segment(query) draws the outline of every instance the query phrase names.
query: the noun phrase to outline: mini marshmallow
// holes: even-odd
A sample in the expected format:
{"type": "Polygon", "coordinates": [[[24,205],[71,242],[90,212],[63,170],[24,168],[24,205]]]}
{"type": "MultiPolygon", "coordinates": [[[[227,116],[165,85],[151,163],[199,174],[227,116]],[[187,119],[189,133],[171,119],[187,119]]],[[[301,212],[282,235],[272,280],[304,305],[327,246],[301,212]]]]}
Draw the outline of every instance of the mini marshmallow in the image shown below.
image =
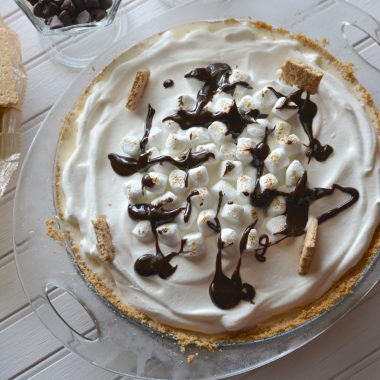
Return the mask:
{"type": "Polygon", "coordinates": [[[269,172],[274,173],[276,173],[283,168],[289,165],[289,160],[283,149],[279,148],[276,148],[268,155],[264,162],[265,166],[269,172]]]}
{"type": "Polygon", "coordinates": [[[213,163],[217,160],[219,159],[219,153],[217,148],[215,144],[214,143],[210,143],[208,144],[198,145],[195,150],[197,152],[206,152],[213,153],[213,154],[215,158],[208,158],[210,159],[203,164],[207,166],[213,163]]]}
{"type": "Polygon", "coordinates": [[[235,180],[240,176],[243,174],[243,165],[240,161],[236,161],[226,160],[227,161],[222,161],[219,170],[219,174],[220,178],[230,180],[235,180]]]}
{"type": "Polygon", "coordinates": [[[152,158],[156,157],[160,155],[161,155],[161,154],[158,148],[156,147],[152,147],[148,149],[147,148],[146,152],[149,153],[149,157],[152,158]]]}
{"type": "Polygon", "coordinates": [[[168,182],[168,178],[169,177],[164,174],[157,172],[150,172],[146,175],[150,177],[150,181],[153,186],[145,186],[145,189],[150,190],[148,191],[157,194],[162,194],[165,190],[168,182]]]}
{"type": "Polygon", "coordinates": [[[251,162],[252,160],[252,156],[251,152],[252,150],[256,145],[252,139],[250,138],[238,138],[237,143],[237,148],[236,155],[237,159],[242,161],[243,162],[251,162]]]}
{"type": "Polygon", "coordinates": [[[177,246],[180,242],[180,237],[178,228],[177,224],[173,223],[168,223],[160,226],[156,229],[159,241],[168,246],[171,247],[177,246]]]}
{"type": "Polygon", "coordinates": [[[271,123],[266,119],[257,119],[255,123],[250,124],[247,126],[247,130],[248,134],[254,138],[254,139],[259,140],[263,139],[265,135],[265,132],[266,128],[270,129],[271,123]]]}
{"type": "Polygon", "coordinates": [[[257,103],[261,103],[259,109],[262,110],[271,108],[276,102],[277,98],[273,92],[272,92],[267,86],[262,89],[254,94],[254,98],[257,103]]]}
{"type": "Polygon", "coordinates": [[[141,199],[144,195],[144,192],[141,185],[141,181],[139,180],[131,180],[123,184],[123,187],[126,194],[128,198],[130,203],[135,203],[141,200],[141,199]]]}
{"type": "Polygon", "coordinates": [[[169,175],[169,183],[170,187],[174,193],[178,194],[182,194],[186,192],[187,190],[185,181],[186,177],[186,172],[178,169],[174,169],[169,175]]]}
{"type": "Polygon", "coordinates": [[[277,141],[281,140],[283,137],[289,135],[289,134],[291,130],[291,125],[287,122],[283,120],[276,118],[274,119],[272,119],[271,124],[272,128],[274,128],[274,135],[277,141]]]}
{"type": "Polygon", "coordinates": [[[204,251],[204,242],[202,234],[200,232],[196,232],[194,233],[188,234],[183,237],[185,241],[184,247],[183,251],[182,256],[187,257],[193,257],[201,255],[204,251]]]}
{"type": "Polygon", "coordinates": [[[276,116],[284,120],[288,120],[298,112],[298,108],[296,104],[293,102],[289,102],[287,106],[293,107],[291,108],[286,107],[282,108],[281,107],[285,104],[286,100],[286,97],[282,97],[277,100],[277,101],[273,107],[271,112],[276,116]]]}
{"type": "Polygon", "coordinates": [[[122,149],[125,154],[132,156],[137,156],[140,152],[140,139],[136,137],[132,136],[128,136],[123,139],[122,144],[122,149]]]}
{"type": "Polygon", "coordinates": [[[262,176],[259,181],[261,192],[263,192],[266,190],[276,190],[278,186],[278,181],[276,177],[273,174],[269,173],[262,176]]]}
{"type": "Polygon", "coordinates": [[[248,82],[250,79],[249,75],[246,73],[238,69],[233,69],[231,74],[229,77],[229,82],[232,84],[239,82],[248,82]]]}
{"type": "Polygon", "coordinates": [[[212,186],[211,191],[216,198],[218,199],[220,190],[223,194],[223,201],[226,202],[234,201],[236,198],[237,194],[236,190],[232,185],[225,181],[224,180],[220,180],[212,186]]]}
{"type": "Polygon", "coordinates": [[[214,121],[208,128],[208,130],[209,134],[215,143],[219,145],[223,142],[229,140],[227,139],[231,139],[231,136],[227,135],[227,126],[223,123],[219,121],[214,121]]]}
{"type": "Polygon", "coordinates": [[[256,100],[258,99],[250,95],[246,95],[244,96],[243,96],[238,105],[238,109],[243,113],[246,113],[252,110],[257,109],[261,106],[261,103],[256,100]]]}
{"type": "Polygon", "coordinates": [[[293,160],[295,161],[292,161],[288,168],[287,168],[285,177],[286,179],[286,186],[291,187],[296,185],[299,180],[300,179],[301,179],[305,171],[304,167],[302,165],[298,160],[293,160]]]}
{"type": "Polygon", "coordinates": [[[177,204],[178,206],[179,201],[178,197],[174,194],[171,192],[169,191],[151,201],[151,203],[153,206],[157,206],[162,207],[169,205],[175,207],[177,204]]]}
{"type": "Polygon", "coordinates": [[[274,235],[280,232],[284,231],[287,226],[286,221],[286,217],[285,215],[281,215],[272,218],[268,220],[265,226],[270,235],[273,235],[273,238],[276,239],[274,235]]]}
{"type": "Polygon", "coordinates": [[[175,133],[179,131],[180,127],[178,123],[172,120],[165,120],[167,121],[162,121],[161,126],[162,124],[162,130],[167,133],[175,133]]]}
{"type": "Polygon", "coordinates": [[[145,220],[137,223],[133,230],[132,229],[132,234],[136,236],[140,241],[147,242],[152,241],[154,238],[154,234],[153,234],[150,222],[145,220]]]}
{"type": "Polygon", "coordinates": [[[195,168],[189,170],[189,178],[191,182],[195,186],[204,186],[208,184],[209,180],[208,172],[206,166],[202,165],[195,168]]]}
{"type": "Polygon", "coordinates": [[[170,152],[180,152],[184,150],[188,144],[187,141],[186,137],[180,134],[176,133],[170,133],[167,138],[165,145],[166,149],[170,152]]]}
{"type": "Polygon", "coordinates": [[[209,142],[210,142],[210,137],[207,129],[202,127],[190,127],[186,132],[186,136],[189,142],[192,146],[196,146],[201,144],[205,144],[209,142]]]}
{"type": "Polygon", "coordinates": [[[287,136],[283,136],[279,141],[279,142],[282,146],[284,150],[287,155],[293,155],[298,153],[301,152],[302,146],[300,139],[294,134],[292,134],[287,136]]]}
{"type": "Polygon", "coordinates": [[[215,223],[215,218],[216,214],[215,210],[211,209],[207,209],[200,212],[197,219],[197,223],[199,231],[205,236],[211,235],[214,231],[208,226],[208,222],[215,223]]]}
{"type": "Polygon", "coordinates": [[[255,253],[255,251],[258,247],[259,249],[259,235],[256,229],[255,230],[254,228],[249,231],[247,239],[246,247],[245,251],[251,253],[255,253]]]}
{"type": "Polygon", "coordinates": [[[220,157],[220,159],[225,160],[236,160],[236,153],[237,151],[236,144],[232,143],[226,143],[221,145],[219,153],[220,157]]]}
{"type": "Polygon", "coordinates": [[[196,100],[191,96],[187,95],[183,95],[178,97],[178,108],[181,110],[185,110],[189,111],[194,109],[196,104],[196,100]]]}
{"type": "Polygon", "coordinates": [[[284,197],[282,196],[278,196],[274,198],[271,203],[267,210],[267,212],[268,216],[273,217],[281,215],[285,213],[286,209],[286,201],[284,197]]]}
{"type": "Polygon", "coordinates": [[[223,243],[223,248],[225,249],[234,245],[235,245],[238,239],[237,233],[232,229],[230,228],[222,228],[221,231],[221,239],[223,243]]]}
{"type": "MultiPolygon", "coordinates": [[[[197,210],[193,207],[188,221],[186,223],[184,219],[185,214],[185,210],[182,210],[175,219],[175,223],[177,223],[179,229],[185,231],[189,231],[187,230],[191,229],[195,222],[197,217],[197,210]]],[[[193,202],[193,197],[192,200],[193,202]]]]}
{"type": "Polygon", "coordinates": [[[259,209],[254,207],[249,204],[245,204],[247,205],[243,205],[244,213],[244,218],[246,223],[251,224],[257,220],[262,218],[262,211],[259,209]]]}
{"type": "Polygon", "coordinates": [[[234,102],[235,101],[231,98],[223,97],[219,97],[221,98],[217,99],[213,107],[212,108],[214,113],[218,113],[222,112],[224,113],[228,113],[234,102]]]}
{"type": "Polygon", "coordinates": [[[241,222],[244,215],[244,210],[243,206],[234,203],[230,204],[231,203],[226,203],[223,207],[221,211],[221,217],[227,221],[236,224],[241,222]]]}
{"type": "Polygon", "coordinates": [[[148,139],[148,145],[151,147],[158,147],[160,148],[164,146],[165,138],[165,134],[162,129],[162,128],[157,126],[153,126],[150,131],[148,139]]]}
{"type": "Polygon", "coordinates": [[[237,194],[239,198],[244,200],[249,201],[249,197],[252,192],[253,194],[253,192],[255,188],[255,180],[251,177],[247,175],[241,175],[237,180],[237,194]]]}
{"type": "Polygon", "coordinates": [[[210,194],[207,188],[199,188],[195,190],[197,190],[199,194],[191,197],[192,205],[198,208],[199,209],[206,209],[211,207],[212,205],[212,199],[210,194]]]}

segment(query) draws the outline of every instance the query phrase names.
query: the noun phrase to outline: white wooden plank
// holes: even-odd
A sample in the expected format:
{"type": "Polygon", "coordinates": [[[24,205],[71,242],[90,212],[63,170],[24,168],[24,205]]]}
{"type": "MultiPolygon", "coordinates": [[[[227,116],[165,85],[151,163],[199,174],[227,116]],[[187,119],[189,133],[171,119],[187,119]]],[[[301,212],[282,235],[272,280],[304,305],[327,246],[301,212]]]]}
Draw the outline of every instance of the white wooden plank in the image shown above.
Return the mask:
{"type": "Polygon", "coordinates": [[[0,14],[2,18],[6,18],[4,19],[6,20],[8,16],[16,11],[21,12],[16,5],[13,0],[1,0],[0,10],[0,14]]]}

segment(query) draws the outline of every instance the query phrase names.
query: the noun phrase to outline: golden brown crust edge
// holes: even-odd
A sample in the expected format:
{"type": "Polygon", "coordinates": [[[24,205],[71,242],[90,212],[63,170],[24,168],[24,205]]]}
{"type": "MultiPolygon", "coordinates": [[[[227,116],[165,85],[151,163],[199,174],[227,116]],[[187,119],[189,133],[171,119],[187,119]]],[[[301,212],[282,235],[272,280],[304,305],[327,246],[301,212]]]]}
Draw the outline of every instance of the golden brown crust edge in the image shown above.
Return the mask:
{"type": "MultiPolygon", "coordinates": [[[[228,341],[240,342],[264,339],[290,330],[314,318],[330,309],[335,305],[345,296],[351,292],[353,288],[375,256],[380,246],[380,229],[378,225],[369,248],[357,264],[352,268],[330,288],[330,290],[317,300],[307,305],[269,319],[257,327],[243,331],[214,336],[209,336],[204,334],[172,328],[154,321],[143,313],[121,302],[107,286],[98,275],[91,271],[81,257],[77,246],[73,240],[70,231],[65,231],[78,264],[86,280],[94,286],[99,295],[103,297],[119,310],[134,319],[162,333],[170,335],[176,338],[183,351],[186,345],[194,345],[201,348],[212,350],[217,348],[218,344],[228,341]]],[[[284,28],[274,28],[270,25],[261,21],[253,22],[249,23],[256,28],[276,33],[285,34],[290,38],[296,39],[303,45],[316,51],[325,59],[337,69],[345,80],[354,86],[367,108],[367,114],[372,115],[378,134],[380,130],[380,114],[376,107],[372,97],[364,87],[358,81],[354,74],[354,66],[350,63],[345,63],[340,61],[324,48],[325,41],[319,42],[303,34],[292,35],[284,28]]],[[[57,212],[60,218],[63,219],[60,187],[61,167],[56,164],[55,195],[57,212]]],[[[61,141],[65,138],[68,129],[75,128],[75,112],[72,112],[65,118],[61,132],[61,141]]],[[[101,79],[105,71],[105,68],[86,89],[78,101],[75,108],[80,108],[91,89],[91,86],[101,79]]],[[[226,24],[240,23],[236,19],[225,20],[226,24]]]]}

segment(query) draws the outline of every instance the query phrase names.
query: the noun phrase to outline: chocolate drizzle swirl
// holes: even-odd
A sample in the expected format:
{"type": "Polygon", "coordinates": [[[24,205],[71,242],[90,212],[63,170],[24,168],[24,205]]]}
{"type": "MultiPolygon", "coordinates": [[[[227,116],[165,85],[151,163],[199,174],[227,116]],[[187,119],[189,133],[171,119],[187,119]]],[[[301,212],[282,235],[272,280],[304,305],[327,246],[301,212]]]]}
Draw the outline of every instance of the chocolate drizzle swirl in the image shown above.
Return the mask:
{"type": "Polygon", "coordinates": [[[273,92],[277,98],[285,97],[285,103],[279,108],[294,108],[294,106],[288,104],[293,102],[297,105],[299,118],[304,130],[308,137],[309,143],[306,155],[310,161],[313,156],[317,161],[322,162],[328,159],[328,157],[333,153],[333,149],[329,144],[322,145],[319,140],[314,137],[312,125],[314,118],[317,113],[317,105],[310,100],[310,95],[308,92],[305,99],[302,98],[303,90],[298,90],[288,96],[282,94],[271,87],[267,87],[273,92]]]}
{"type": "Polygon", "coordinates": [[[239,304],[241,300],[252,302],[253,299],[256,293],[254,287],[248,283],[243,283],[240,275],[241,259],[246,246],[249,232],[255,225],[257,221],[244,232],[240,244],[240,255],[238,263],[230,279],[224,274],[222,266],[222,249],[224,248],[224,244],[221,238],[221,231],[220,222],[218,216],[222,201],[223,195],[220,191],[218,206],[214,224],[212,229],[218,233],[217,244],[218,249],[217,253],[214,278],[209,287],[209,292],[212,302],[218,307],[222,309],[230,309],[239,304]]]}

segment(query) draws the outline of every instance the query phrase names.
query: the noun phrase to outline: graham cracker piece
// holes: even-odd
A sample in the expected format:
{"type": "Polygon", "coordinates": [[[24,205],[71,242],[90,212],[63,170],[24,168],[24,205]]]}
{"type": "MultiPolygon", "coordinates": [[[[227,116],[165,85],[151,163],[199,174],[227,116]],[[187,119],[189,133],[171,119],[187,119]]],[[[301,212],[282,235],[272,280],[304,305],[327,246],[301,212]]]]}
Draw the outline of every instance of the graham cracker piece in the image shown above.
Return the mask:
{"type": "Polygon", "coordinates": [[[9,45],[9,38],[8,33],[6,29],[1,28],[0,31],[0,107],[9,107],[17,105],[19,101],[19,97],[17,89],[16,84],[13,67],[11,59],[11,51],[9,45]]]}
{"type": "Polygon", "coordinates": [[[304,244],[301,254],[298,269],[298,273],[301,275],[306,275],[308,272],[311,264],[315,249],[316,245],[317,232],[318,226],[318,220],[312,216],[310,221],[309,226],[306,232],[304,244]]]}
{"type": "Polygon", "coordinates": [[[287,58],[284,62],[281,67],[282,71],[281,78],[283,80],[290,85],[295,85],[311,94],[315,94],[318,90],[319,84],[323,76],[323,73],[300,61],[295,60],[291,58],[287,58]]]}
{"type": "Polygon", "coordinates": [[[98,216],[97,218],[91,221],[95,232],[97,244],[97,250],[100,256],[103,261],[110,262],[114,259],[115,255],[115,250],[112,243],[112,236],[105,216],[98,216]]]}
{"type": "Polygon", "coordinates": [[[147,69],[144,69],[137,71],[126,103],[126,108],[131,111],[135,111],[143,95],[150,76],[150,71],[147,69]]]}

